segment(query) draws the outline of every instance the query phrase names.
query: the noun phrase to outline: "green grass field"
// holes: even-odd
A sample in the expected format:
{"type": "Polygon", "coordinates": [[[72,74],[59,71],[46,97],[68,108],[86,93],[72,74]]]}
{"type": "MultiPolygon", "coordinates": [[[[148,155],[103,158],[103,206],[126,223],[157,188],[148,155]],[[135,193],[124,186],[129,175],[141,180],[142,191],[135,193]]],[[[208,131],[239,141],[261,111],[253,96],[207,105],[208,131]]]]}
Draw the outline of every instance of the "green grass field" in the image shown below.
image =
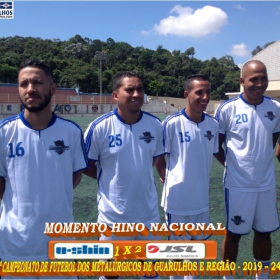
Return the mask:
{"type": "MultiPolygon", "coordinates": [[[[76,222],[96,222],[97,218],[97,205],[96,201],[97,181],[94,180],[84,175],[80,184],[75,190],[74,199],[74,216],[76,222]]],[[[210,217],[212,223],[221,223],[225,226],[225,216],[223,192],[223,185],[222,181],[223,175],[223,168],[214,157],[213,162],[210,181],[210,217]]],[[[239,246],[239,252],[237,264],[242,267],[243,262],[248,262],[253,261],[252,248],[252,244],[253,232],[250,234],[242,237],[239,246]]],[[[280,261],[280,229],[272,234],[272,240],[273,248],[271,261],[280,261]]],[[[79,124],[84,131],[93,118],[85,117],[70,118],[72,120],[79,124]]],[[[159,203],[160,202],[162,190],[162,186],[156,171],[155,173],[155,178],[158,194],[159,203]]],[[[278,193],[278,198],[280,191],[279,187],[280,185],[280,164],[275,158],[275,164],[277,177],[278,193]]],[[[221,260],[220,254],[221,248],[222,236],[214,236],[210,239],[218,241],[218,257],[217,261],[221,260]]],[[[164,223],[164,214],[160,206],[161,223],[164,223]]],[[[247,279],[256,277],[250,276],[242,277],[247,279]]],[[[159,118],[163,119],[167,116],[158,116],[159,118]]],[[[272,277],[278,279],[280,275],[272,277]]],[[[200,276],[197,278],[206,278],[201,276],[200,276]]],[[[280,205],[278,201],[278,210],[280,205]]],[[[220,279],[223,277],[215,277],[220,279]]]]}

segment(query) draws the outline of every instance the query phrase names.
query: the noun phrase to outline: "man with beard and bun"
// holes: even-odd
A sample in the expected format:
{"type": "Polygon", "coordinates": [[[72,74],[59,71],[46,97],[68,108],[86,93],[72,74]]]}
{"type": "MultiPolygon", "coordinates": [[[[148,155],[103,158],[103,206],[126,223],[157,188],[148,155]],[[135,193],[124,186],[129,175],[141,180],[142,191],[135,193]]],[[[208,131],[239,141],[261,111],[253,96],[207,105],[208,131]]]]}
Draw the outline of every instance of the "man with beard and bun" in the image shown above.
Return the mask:
{"type": "MultiPolygon", "coordinates": [[[[215,116],[219,123],[219,153],[215,155],[221,164],[225,165],[224,185],[227,225],[227,232],[222,245],[222,255],[223,261],[236,262],[238,253],[238,245],[242,235],[249,234],[252,229],[254,230],[253,251],[255,262],[261,263],[263,267],[269,268],[272,247],[270,234],[279,228],[276,181],[274,163],[274,149],[280,130],[280,105],[278,101],[264,95],[268,85],[268,77],[266,67],[260,60],[250,60],[243,65],[240,82],[244,90],[240,95],[221,104],[218,109],[215,116]]],[[[268,278],[269,269],[262,269],[257,277],[261,279],[268,278]]]]}
{"type": "Polygon", "coordinates": [[[73,222],[72,210],[73,190],[80,182],[83,169],[87,167],[87,161],[84,149],[83,134],[80,128],[73,122],[61,118],[51,112],[51,99],[56,91],[56,85],[53,80],[52,72],[43,62],[35,60],[27,60],[20,65],[18,76],[18,84],[19,94],[24,110],[17,115],[3,119],[0,123],[0,199],[2,197],[0,223],[0,257],[2,261],[48,261],[48,242],[51,238],[44,234],[46,222],[63,223],[73,222]]]}

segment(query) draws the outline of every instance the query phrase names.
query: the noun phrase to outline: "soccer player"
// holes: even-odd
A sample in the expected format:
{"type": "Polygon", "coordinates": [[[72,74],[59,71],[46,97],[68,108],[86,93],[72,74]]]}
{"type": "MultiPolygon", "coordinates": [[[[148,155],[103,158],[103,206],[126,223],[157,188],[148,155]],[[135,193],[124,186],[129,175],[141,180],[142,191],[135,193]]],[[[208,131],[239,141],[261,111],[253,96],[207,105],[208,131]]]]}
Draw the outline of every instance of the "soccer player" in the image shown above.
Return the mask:
{"type": "Polygon", "coordinates": [[[83,169],[88,165],[84,148],[83,135],[81,129],[73,122],[63,119],[52,113],[51,108],[51,99],[56,91],[56,85],[53,80],[52,72],[44,63],[36,60],[27,60],[20,65],[18,76],[19,97],[25,109],[17,115],[3,119],[0,123],[0,194],[2,198],[0,222],[0,256],[2,261],[48,261],[48,242],[51,238],[44,234],[46,222],[62,223],[67,222],[73,222],[72,209],[73,190],[80,182],[83,169]]]}
{"type": "MultiPolygon", "coordinates": [[[[151,223],[159,223],[158,202],[156,187],[154,181],[153,167],[158,157],[164,153],[163,146],[163,136],[161,123],[158,118],[141,110],[144,100],[144,90],[142,82],[139,76],[134,72],[127,71],[118,74],[114,77],[112,95],[119,105],[116,109],[98,118],[90,124],[86,131],[85,136],[86,150],[88,154],[89,162],[89,167],[83,172],[87,175],[93,178],[98,178],[98,222],[111,226],[115,223],[144,223],[148,229],[151,223]]],[[[101,236],[100,240],[158,239],[151,234],[147,236],[119,237],[112,235],[111,237],[101,236]]]]}
{"type": "MultiPolygon", "coordinates": [[[[184,94],[187,101],[187,107],[165,119],[163,125],[165,140],[165,151],[167,155],[166,161],[161,156],[157,164],[157,169],[164,186],[161,204],[166,214],[166,222],[168,225],[172,223],[202,223],[209,224],[209,183],[213,154],[218,152],[218,141],[219,125],[215,119],[204,112],[210,100],[210,84],[207,76],[198,74],[189,76],[186,81],[184,94]]],[[[179,236],[174,235],[170,236],[169,240],[177,240],[206,239],[209,237],[204,235],[191,236],[187,234],[179,236]]],[[[172,277],[172,279],[179,279],[184,277],[172,277]]]]}
{"type": "MultiPolygon", "coordinates": [[[[241,236],[250,233],[251,229],[254,229],[253,254],[256,262],[262,262],[263,266],[269,266],[272,248],[271,243],[270,233],[278,229],[279,225],[277,205],[276,180],[274,166],[274,149],[280,130],[280,103],[264,95],[268,85],[268,78],[266,66],[261,61],[251,60],[243,65],[240,82],[244,90],[239,96],[226,101],[219,106],[215,115],[219,123],[220,128],[219,151],[217,158],[225,167],[224,185],[227,222],[227,233],[223,241],[222,250],[222,261],[236,262],[238,251],[238,246],[241,236]]],[[[259,278],[267,278],[269,274],[262,270],[259,278]]]]}

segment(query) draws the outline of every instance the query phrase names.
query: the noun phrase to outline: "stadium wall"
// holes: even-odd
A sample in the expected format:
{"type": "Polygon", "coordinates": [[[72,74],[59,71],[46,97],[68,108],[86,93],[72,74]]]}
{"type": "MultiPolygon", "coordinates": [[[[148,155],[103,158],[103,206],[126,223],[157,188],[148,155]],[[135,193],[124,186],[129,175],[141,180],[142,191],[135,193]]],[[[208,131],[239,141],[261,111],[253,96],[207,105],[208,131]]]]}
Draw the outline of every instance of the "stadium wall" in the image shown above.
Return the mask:
{"type": "MultiPolygon", "coordinates": [[[[58,114],[73,116],[92,116],[106,113],[116,108],[117,104],[111,95],[105,93],[100,100],[100,95],[78,95],[74,89],[63,89],[59,88],[52,99],[52,111],[58,114]]],[[[18,84],[0,84],[0,116],[1,118],[17,114],[22,111],[23,108],[20,101],[18,93],[18,84]]],[[[186,99],[182,98],[160,97],[153,97],[149,96],[144,104],[142,108],[143,110],[153,114],[173,114],[187,105],[186,99]]],[[[214,101],[210,101],[206,111],[209,115],[214,113],[215,104],[219,104],[221,102],[214,101]]]]}
{"type": "MultiPolygon", "coordinates": [[[[52,104],[52,111],[58,115],[81,116],[91,116],[103,114],[115,109],[117,106],[117,104],[101,104],[103,105],[97,104],[52,104]]],[[[11,104],[5,103],[7,104],[0,104],[0,117],[5,117],[17,114],[23,110],[23,106],[20,104],[11,104]]],[[[143,104],[142,110],[155,114],[161,114],[165,113],[165,109],[167,106],[161,102],[150,102],[153,104],[143,104]]],[[[166,114],[169,114],[178,111],[178,109],[171,106],[168,106],[166,114]]]]}

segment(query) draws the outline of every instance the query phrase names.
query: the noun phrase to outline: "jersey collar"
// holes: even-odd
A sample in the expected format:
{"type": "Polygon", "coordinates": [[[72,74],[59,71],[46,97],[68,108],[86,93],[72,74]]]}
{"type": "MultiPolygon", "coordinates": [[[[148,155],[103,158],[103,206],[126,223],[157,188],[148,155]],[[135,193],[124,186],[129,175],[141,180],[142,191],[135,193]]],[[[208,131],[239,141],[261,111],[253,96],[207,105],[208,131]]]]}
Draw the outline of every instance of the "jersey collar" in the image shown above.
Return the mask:
{"type": "MultiPolygon", "coordinates": [[[[185,109],[184,107],[181,111],[181,112],[186,118],[192,122],[195,122],[186,114],[185,109]]],[[[202,117],[200,122],[203,122],[205,118],[205,114],[206,113],[202,112],[202,117]]]]}
{"type": "Polygon", "coordinates": [[[245,103],[251,106],[257,106],[261,104],[262,102],[263,104],[264,96],[262,96],[262,99],[260,103],[256,105],[255,105],[248,103],[248,102],[243,96],[243,91],[239,96],[243,101],[245,103]]]}
{"type": "MultiPolygon", "coordinates": [[[[117,111],[118,108],[115,108],[113,111],[113,112],[118,119],[123,123],[126,124],[123,119],[118,113],[118,109],[117,111]]],[[[141,119],[143,115],[143,111],[141,110],[140,109],[140,114],[139,118],[136,123],[138,123],[141,119]]]]}
{"type": "MultiPolygon", "coordinates": [[[[24,116],[24,109],[19,115],[19,117],[25,126],[26,126],[31,129],[32,129],[32,128],[29,123],[24,116]]],[[[57,115],[53,113],[52,114],[52,118],[49,123],[47,127],[45,128],[47,128],[53,125],[55,122],[57,118],[57,115]]]]}

